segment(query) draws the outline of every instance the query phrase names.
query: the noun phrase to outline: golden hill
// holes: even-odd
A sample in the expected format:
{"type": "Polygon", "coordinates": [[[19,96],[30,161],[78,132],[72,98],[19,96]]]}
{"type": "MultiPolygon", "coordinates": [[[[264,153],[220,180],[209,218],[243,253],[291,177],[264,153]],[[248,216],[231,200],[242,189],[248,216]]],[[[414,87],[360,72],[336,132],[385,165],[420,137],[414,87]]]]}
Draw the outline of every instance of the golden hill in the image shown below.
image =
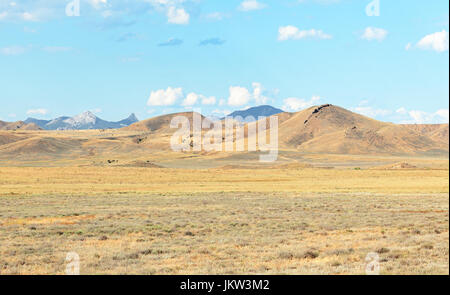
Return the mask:
{"type": "Polygon", "coordinates": [[[35,124],[33,123],[27,124],[22,121],[12,122],[8,122],[0,121],[0,130],[41,130],[41,128],[35,124]]]}
{"type": "MultiPolygon", "coordinates": [[[[46,161],[56,159],[84,164],[129,165],[135,166],[150,163],[163,164],[169,166],[179,166],[178,160],[182,159],[187,167],[194,165],[204,167],[234,165],[250,165],[259,159],[258,152],[221,152],[177,153],[171,151],[171,138],[176,129],[170,129],[170,121],[177,116],[187,116],[192,126],[193,112],[187,112],[161,116],[142,121],[121,129],[115,130],[59,131],[27,130],[22,127],[18,129],[0,131],[0,162],[10,161],[46,161]]],[[[322,154],[375,156],[423,156],[448,158],[449,145],[448,140],[448,124],[434,125],[400,125],[377,121],[333,105],[323,105],[309,108],[297,113],[278,113],[279,129],[279,158],[283,164],[296,163],[307,155],[322,154]]],[[[245,130],[244,144],[248,142],[248,129],[257,122],[241,125],[245,130]]],[[[7,123],[1,122],[0,128],[5,128],[7,123]]],[[[211,132],[208,128],[201,133],[211,132]]],[[[191,138],[182,139],[192,141],[192,133],[191,138]]]]}
{"type": "Polygon", "coordinates": [[[279,129],[279,139],[284,145],[295,148],[303,152],[343,154],[410,154],[433,153],[448,153],[448,140],[445,140],[445,127],[435,127],[434,133],[419,132],[408,126],[382,122],[363,116],[333,105],[324,105],[310,108],[295,114],[280,124],[279,129]]]}
{"type": "Polygon", "coordinates": [[[412,124],[408,125],[402,125],[413,130],[423,135],[425,135],[431,138],[436,141],[440,141],[446,143],[450,142],[449,141],[449,124],[412,124]]]}

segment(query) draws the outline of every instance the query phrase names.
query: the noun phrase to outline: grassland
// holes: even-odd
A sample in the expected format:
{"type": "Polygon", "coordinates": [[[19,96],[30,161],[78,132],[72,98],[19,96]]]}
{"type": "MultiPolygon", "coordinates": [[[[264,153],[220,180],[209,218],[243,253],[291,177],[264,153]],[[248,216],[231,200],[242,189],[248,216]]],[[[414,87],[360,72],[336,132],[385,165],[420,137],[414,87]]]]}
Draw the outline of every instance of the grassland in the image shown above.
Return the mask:
{"type": "Polygon", "coordinates": [[[449,274],[449,169],[402,169],[398,170],[370,169],[265,168],[257,169],[167,169],[91,166],[87,167],[0,167],[0,274],[64,274],[66,252],[75,251],[81,256],[81,274],[364,274],[365,258],[369,252],[379,252],[382,274],[449,274]]]}

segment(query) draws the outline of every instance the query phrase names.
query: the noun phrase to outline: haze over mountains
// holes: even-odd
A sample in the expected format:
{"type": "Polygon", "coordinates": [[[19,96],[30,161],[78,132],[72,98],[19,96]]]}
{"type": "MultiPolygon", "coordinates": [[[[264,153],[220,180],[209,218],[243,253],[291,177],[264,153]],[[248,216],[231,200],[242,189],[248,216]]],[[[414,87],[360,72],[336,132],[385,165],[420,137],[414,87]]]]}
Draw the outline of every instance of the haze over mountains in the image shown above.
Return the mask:
{"type": "Polygon", "coordinates": [[[30,124],[33,123],[45,130],[78,130],[101,129],[116,129],[128,126],[139,121],[136,116],[132,114],[127,118],[123,120],[117,122],[113,122],[107,121],[101,119],[91,112],[88,111],[81,114],[72,117],[68,117],[64,116],[51,120],[42,120],[31,118],[29,118],[23,122],[26,124],[30,124]]]}

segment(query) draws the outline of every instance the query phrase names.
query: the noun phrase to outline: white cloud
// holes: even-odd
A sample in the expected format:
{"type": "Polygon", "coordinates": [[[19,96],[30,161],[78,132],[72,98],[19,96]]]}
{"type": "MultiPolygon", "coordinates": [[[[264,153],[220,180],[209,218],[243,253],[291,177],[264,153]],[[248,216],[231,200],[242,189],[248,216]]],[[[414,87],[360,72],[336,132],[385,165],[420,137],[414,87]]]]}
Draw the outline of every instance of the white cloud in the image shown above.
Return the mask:
{"type": "Polygon", "coordinates": [[[297,27],[289,25],[290,26],[283,26],[279,28],[278,36],[278,40],[280,41],[293,40],[299,40],[305,38],[326,39],[330,39],[333,37],[330,35],[325,33],[321,30],[312,29],[310,30],[299,30],[297,27]]]}
{"type": "Polygon", "coordinates": [[[266,104],[269,98],[263,95],[264,89],[261,83],[255,82],[253,84],[252,82],[253,92],[253,96],[257,104],[266,104]]]}
{"type": "Polygon", "coordinates": [[[410,50],[412,48],[412,44],[410,43],[409,43],[405,46],[405,50],[410,50]]]}
{"type": "Polygon", "coordinates": [[[88,1],[91,5],[93,7],[96,9],[99,9],[103,7],[107,4],[108,4],[107,2],[109,1],[105,0],[88,0],[88,1]]]}
{"type": "MultiPolygon", "coordinates": [[[[265,91],[261,83],[256,82],[252,83],[253,92],[249,91],[247,88],[238,86],[231,86],[229,90],[230,94],[228,100],[228,105],[233,106],[242,106],[248,104],[252,99],[257,104],[266,104],[269,98],[264,95],[265,91]]],[[[219,105],[223,105],[225,103],[223,100],[219,100],[219,105]]]]}
{"type": "Polygon", "coordinates": [[[423,111],[413,110],[408,112],[409,116],[413,119],[408,121],[411,123],[423,124],[442,123],[448,123],[449,121],[449,110],[447,109],[442,109],[432,113],[425,112],[423,111]]]}
{"type": "Polygon", "coordinates": [[[216,97],[213,96],[209,97],[199,94],[192,92],[191,91],[185,98],[182,103],[182,106],[189,107],[191,107],[199,103],[200,102],[204,105],[214,105],[216,102],[216,97]]]}
{"type": "Polygon", "coordinates": [[[205,105],[214,105],[216,102],[216,97],[212,96],[210,97],[202,97],[202,104],[205,105]]]}
{"type": "MultiPolygon", "coordinates": [[[[198,6],[200,1],[196,0],[130,0],[126,1],[112,0],[81,0],[81,16],[94,19],[94,24],[104,28],[115,26],[128,25],[134,22],[129,19],[142,14],[154,11],[166,15],[169,23],[182,24],[188,24],[190,16],[183,6],[186,4],[193,6],[198,6]]],[[[10,0],[0,0],[0,20],[4,20],[13,22],[22,21],[47,21],[66,17],[64,12],[67,4],[72,0],[30,0],[16,1],[16,5],[10,5],[10,0]]]]}
{"type": "Polygon", "coordinates": [[[27,111],[27,115],[45,115],[49,113],[49,111],[48,110],[43,108],[38,108],[40,109],[31,109],[27,111]]]}
{"type": "Polygon", "coordinates": [[[247,88],[243,87],[236,86],[232,86],[228,89],[230,94],[228,100],[228,104],[231,106],[241,106],[247,104],[250,100],[252,96],[248,90],[247,88]]]}
{"type": "Polygon", "coordinates": [[[184,106],[191,106],[196,104],[199,97],[196,93],[189,93],[184,100],[182,104],[184,106]]]}
{"type": "Polygon", "coordinates": [[[267,6],[266,4],[259,2],[255,0],[245,0],[239,5],[238,10],[243,11],[247,11],[260,10],[266,8],[267,6]]]}
{"type": "Polygon", "coordinates": [[[449,33],[445,30],[442,31],[431,34],[430,34],[426,36],[419,41],[416,46],[420,49],[427,50],[433,50],[439,52],[449,51],[449,33]]]}
{"type": "Polygon", "coordinates": [[[446,122],[450,121],[449,120],[449,110],[447,109],[442,109],[438,110],[435,114],[446,122]]]}
{"type": "Polygon", "coordinates": [[[403,107],[402,107],[398,109],[397,108],[396,113],[401,114],[407,114],[407,110],[403,107]]]}
{"type": "Polygon", "coordinates": [[[361,37],[363,39],[370,41],[374,40],[381,41],[385,39],[388,34],[388,31],[385,30],[380,28],[371,27],[367,27],[361,37]]]}
{"type": "Polygon", "coordinates": [[[401,117],[396,118],[402,123],[407,124],[428,124],[449,123],[449,109],[440,109],[435,112],[427,112],[419,110],[408,110],[402,107],[396,110],[396,114],[401,117]]]}
{"type": "Polygon", "coordinates": [[[303,109],[305,109],[314,105],[322,99],[318,96],[313,96],[310,100],[306,100],[299,98],[292,97],[290,98],[284,99],[284,104],[282,107],[282,109],[288,112],[297,112],[303,109]]]}
{"type": "Polygon", "coordinates": [[[152,91],[147,103],[147,105],[152,106],[167,106],[172,105],[179,99],[183,97],[183,93],[182,88],[176,88],[168,87],[167,90],[161,89],[156,91],[152,91]]]}
{"type": "Polygon", "coordinates": [[[177,8],[173,6],[172,6],[170,7],[169,7],[167,12],[168,22],[174,24],[188,24],[190,19],[190,15],[182,8],[177,8]]]}
{"type": "Polygon", "coordinates": [[[25,47],[19,46],[12,46],[8,47],[0,48],[0,53],[3,55],[9,55],[11,56],[20,55],[26,52],[27,49],[25,47]]]}

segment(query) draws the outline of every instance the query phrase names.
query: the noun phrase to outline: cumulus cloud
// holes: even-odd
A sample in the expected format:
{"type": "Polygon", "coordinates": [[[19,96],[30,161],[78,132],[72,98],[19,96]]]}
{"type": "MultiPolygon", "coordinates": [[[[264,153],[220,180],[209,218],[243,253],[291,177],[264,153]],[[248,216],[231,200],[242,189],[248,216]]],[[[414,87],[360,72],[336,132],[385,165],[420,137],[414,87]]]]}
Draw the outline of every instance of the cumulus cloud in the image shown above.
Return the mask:
{"type": "Polygon", "coordinates": [[[247,104],[250,100],[252,96],[251,95],[247,88],[238,86],[231,86],[229,89],[229,93],[228,104],[231,106],[241,106],[247,104]]]}
{"type": "Polygon", "coordinates": [[[330,35],[325,33],[321,30],[312,29],[308,30],[301,30],[294,26],[288,25],[290,26],[285,26],[279,27],[278,34],[278,40],[281,41],[294,40],[298,40],[306,38],[321,39],[330,39],[333,37],[330,35]]]}
{"type": "MultiPolygon", "coordinates": [[[[264,89],[261,83],[255,82],[251,84],[253,89],[252,92],[245,87],[235,86],[230,86],[229,91],[228,105],[233,106],[242,106],[247,104],[253,100],[257,104],[265,104],[270,99],[263,94],[267,93],[264,89]]],[[[219,105],[223,104],[222,100],[219,105]]]]}
{"type": "Polygon", "coordinates": [[[260,10],[266,8],[267,6],[266,4],[259,2],[255,0],[245,0],[247,1],[243,1],[238,7],[238,10],[243,11],[247,11],[260,10]]]}
{"type": "Polygon", "coordinates": [[[269,98],[264,95],[264,89],[261,83],[255,82],[253,84],[252,82],[253,92],[253,96],[257,104],[266,104],[269,98]]]}
{"type": "Polygon", "coordinates": [[[198,100],[199,97],[200,96],[195,93],[189,93],[184,100],[182,104],[184,106],[191,106],[196,104],[198,100]]]}
{"type": "MultiPolygon", "coordinates": [[[[81,14],[84,17],[95,17],[96,21],[101,17],[98,25],[102,28],[108,28],[114,26],[127,26],[135,22],[128,18],[134,18],[144,12],[153,11],[166,15],[169,23],[178,24],[188,24],[190,16],[183,6],[188,3],[192,3],[192,5],[198,5],[199,1],[195,0],[135,0],[131,1],[115,0],[80,0],[81,14]]],[[[13,21],[26,21],[30,22],[45,21],[66,17],[65,13],[66,5],[71,1],[51,0],[22,0],[16,2],[5,0],[0,2],[0,20],[13,21]]]]}
{"type": "Polygon", "coordinates": [[[363,39],[370,41],[374,40],[379,41],[381,41],[385,39],[388,34],[388,31],[385,30],[380,28],[372,27],[367,27],[361,37],[363,39]]]}
{"type": "Polygon", "coordinates": [[[183,93],[182,88],[176,88],[168,87],[166,90],[162,89],[156,91],[152,91],[148,100],[147,105],[152,106],[167,106],[172,105],[179,99],[183,97],[183,93]]]}
{"type": "Polygon", "coordinates": [[[199,103],[203,104],[204,105],[212,105],[216,104],[216,97],[212,96],[208,97],[204,95],[191,92],[184,99],[182,103],[182,106],[189,107],[191,107],[199,103]]]}
{"type": "Polygon", "coordinates": [[[439,110],[431,113],[423,111],[418,110],[414,110],[408,111],[409,119],[403,121],[403,123],[427,124],[446,123],[450,122],[449,121],[449,110],[447,109],[441,109],[439,110]]]}
{"type": "Polygon", "coordinates": [[[364,115],[371,118],[378,118],[384,121],[389,121],[404,124],[429,124],[448,123],[449,119],[449,109],[440,109],[435,112],[427,112],[419,110],[409,110],[403,106],[399,108],[394,111],[390,110],[377,108],[369,106],[363,105],[360,103],[359,107],[349,108],[354,112],[364,115]]]}
{"type": "Polygon", "coordinates": [[[49,113],[49,111],[48,110],[43,108],[38,108],[40,109],[31,109],[27,111],[27,115],[45,115],[49,113]]]}
{"type": "Polygon", "coordinates": [[[422,38],[417,44],[417,48],[425,50],[433,50],[439,52],[449,51],[449,33],[445,30],[442,31],[431,34],[430,34],[422,38]]]}
{"type": "Polygon", "coordinates": [[[288,112],[297,112],[303,109],[305,109],[314,105],[318,103],[321,99],[319,96],[314,96],[309,100],[298,98],[293,97],[289,98],[283,100],[284,104],[282,107],[282,109],[288,112]]]}
{"type": "Polygon", "coordinates": [[[173,6],[171,6],[170,8],[169,6],[167,13],[168,23],[184,25],[189,23],[190,17],[189,13],[188,13],[182,8],[177,8],[173,6]]]}
{"type": "Polygon", "coordinates": [[[210,97],[204,97],[203,95],[202,100],[202,104],[205,105],[212,105],[216,104],[216,97],[212,96],[210,97]]]}

